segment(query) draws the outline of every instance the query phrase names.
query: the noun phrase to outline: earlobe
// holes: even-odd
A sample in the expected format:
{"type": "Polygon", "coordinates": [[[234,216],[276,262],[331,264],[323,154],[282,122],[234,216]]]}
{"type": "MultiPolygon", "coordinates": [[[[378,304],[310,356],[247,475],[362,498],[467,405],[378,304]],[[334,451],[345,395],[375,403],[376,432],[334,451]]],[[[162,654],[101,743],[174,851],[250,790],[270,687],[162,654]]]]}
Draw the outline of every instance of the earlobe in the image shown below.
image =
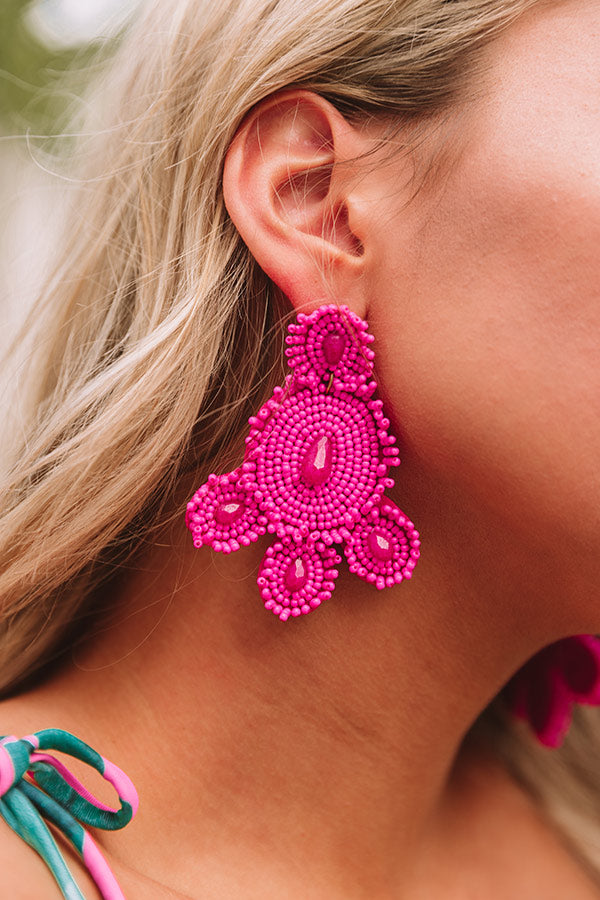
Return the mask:
{"type": "Polygon", "coordinates": [[[359,278],[363,267],[363,238],[358,220],[352,218],[352,194],[356,181],[355,159],[365,152],[365,138],[326,100],[308,91],[297,90],[276,95],[256,108],[241,125],[227,155],[223,179],[225,202],[231,218],[259,265],[298,309],[318,305],[324,298],[345,300],[360,316],[365,313],[359,278]]]}

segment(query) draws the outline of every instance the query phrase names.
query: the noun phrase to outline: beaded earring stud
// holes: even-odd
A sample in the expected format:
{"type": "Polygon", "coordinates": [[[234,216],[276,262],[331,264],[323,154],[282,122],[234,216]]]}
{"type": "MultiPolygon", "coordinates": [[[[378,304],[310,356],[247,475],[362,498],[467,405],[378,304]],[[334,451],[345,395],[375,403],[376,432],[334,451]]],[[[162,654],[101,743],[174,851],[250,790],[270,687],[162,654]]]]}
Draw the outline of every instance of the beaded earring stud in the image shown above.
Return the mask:
{"type": "Polygon", "coordinates": [[[231,553],[269,533],[275,536],[261,563],[257,581],[265,607],[283,620],[310,612],[332,596],[341,558],[334,545],[342,545],[351,571],[380,590],[410,578],[420,554],[419,534],[408,517],[383,493],[395,483],[388,473],[401,462],[395,438],[389,431],[390,423],[384,414],[373,374],[372,338],[367,323],[345,306],[323,305],[309,315],[301,313],[288,327],[286,355],[291,372],[255,416],[250,417],[244,462],[226,475],[211,474],[187,505],[186,522],[197,548],[208,543],[216,552],[231,553]]]}

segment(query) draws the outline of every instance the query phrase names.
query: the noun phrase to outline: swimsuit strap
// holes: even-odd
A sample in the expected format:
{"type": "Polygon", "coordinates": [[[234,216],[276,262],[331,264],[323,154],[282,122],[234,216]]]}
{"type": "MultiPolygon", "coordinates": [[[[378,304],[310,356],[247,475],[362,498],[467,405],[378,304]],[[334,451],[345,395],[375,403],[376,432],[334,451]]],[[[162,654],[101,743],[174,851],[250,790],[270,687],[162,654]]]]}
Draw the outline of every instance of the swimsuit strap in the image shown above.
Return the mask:
{"type": "Polygon", "coordinates": [[[81,857],[105,900],[125,900],[123,893],[97,845],[81,823],[106,830],[120,829],[130,822],[138,809],[138,796],[134,785],[123,771],[71,733],[58,729],[44,729],[20,739],[12,735],[0,737],[0,815],[16,833],[36,850],[50,868],[66,900],[85,900],[65,862],[52,835],[45,822],[44,817],[64,833],[81,857]],[[61,762],[45,750],[63,752],[91,766],[113,785],[119,795],[120,809],[112,809],[95,798],[61,762]],[[25,780],[25,773],[33,780],[25,780]]]}

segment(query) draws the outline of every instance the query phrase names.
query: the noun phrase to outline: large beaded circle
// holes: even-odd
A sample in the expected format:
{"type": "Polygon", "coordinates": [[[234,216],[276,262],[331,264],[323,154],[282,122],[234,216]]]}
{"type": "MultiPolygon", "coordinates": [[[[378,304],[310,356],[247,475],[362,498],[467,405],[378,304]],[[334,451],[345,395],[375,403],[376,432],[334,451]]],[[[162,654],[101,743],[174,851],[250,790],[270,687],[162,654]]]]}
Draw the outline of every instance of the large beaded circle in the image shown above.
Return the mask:
{"type": "Polygon", "coordinates": [[[243,466],[249,483],[254,489],[254,495],[278,535],[299,533],[297,539],[318,531],[325,543],[340,542],[340,529],[349,529],[367,511],[379,502],[385,488],[394,484],[387,476],[388,467],[396,464],[396,456],[383,456],[382,449],[389,446],[390,436],[380,426],[382,414],[378,406],[373,410],[352,395],[305,388],[287,396],[265,424],[252,461],[243,466]]]}
{"type": "Polygon", "coordinates": [[[338,575],[338,571],[335,567],[341,562],[341,558],[334,548],[328,547],[321,541],[297,542],[287,537],[276,541],[267,550],[261,564],[257,581],[265,607],[284,621],[291,615],[295,617],[305,614],[318,607],[322,601],[330,598],[335,586],[334,582],[338,575]]]}
{"type": "Polygon", "coordinates": [[[367,516],[354,526],[344,548],[350,571],[381,589],[410,578],[420,554],[420,543],[419,534],[412,523],[393,502],[386,497],[378,507],[373,509],[367,516]]]}
{"type": "Polygon", "coordinates": [[[194,546],[200,547],[204,544],[210,544],[214,550],[226,553],[236,551],[242,546],[248,545],[266,532],[267,519],[260,511],[251,493],[240,485],[241,467],[222,476],[211,475],[206,483],[199,488],[187,505],[186,522],[193,536],[194,546]]]}

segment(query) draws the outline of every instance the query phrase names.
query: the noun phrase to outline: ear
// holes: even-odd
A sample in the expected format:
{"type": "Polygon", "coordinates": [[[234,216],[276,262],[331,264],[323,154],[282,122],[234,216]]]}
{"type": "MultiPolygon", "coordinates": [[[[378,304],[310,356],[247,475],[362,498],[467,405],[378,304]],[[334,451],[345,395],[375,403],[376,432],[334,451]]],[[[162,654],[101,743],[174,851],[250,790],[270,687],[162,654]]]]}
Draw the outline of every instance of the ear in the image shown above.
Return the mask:
{"type": "Polygon", "coordinates": [[[274,95],[257,106],[242,123],[227,154],[223,178],[224,196],[227,209],[240,234],[262,269],[287,296],[294,307],[308,311],[329,300],[343,301],[362,317],[366,316],[366,299],[361,277],[364,273],[368,231],[360,188],[358,158],[373,147],[373,140],[351,124],[325,99],[310,91],[294,90],[274,95]]]}

